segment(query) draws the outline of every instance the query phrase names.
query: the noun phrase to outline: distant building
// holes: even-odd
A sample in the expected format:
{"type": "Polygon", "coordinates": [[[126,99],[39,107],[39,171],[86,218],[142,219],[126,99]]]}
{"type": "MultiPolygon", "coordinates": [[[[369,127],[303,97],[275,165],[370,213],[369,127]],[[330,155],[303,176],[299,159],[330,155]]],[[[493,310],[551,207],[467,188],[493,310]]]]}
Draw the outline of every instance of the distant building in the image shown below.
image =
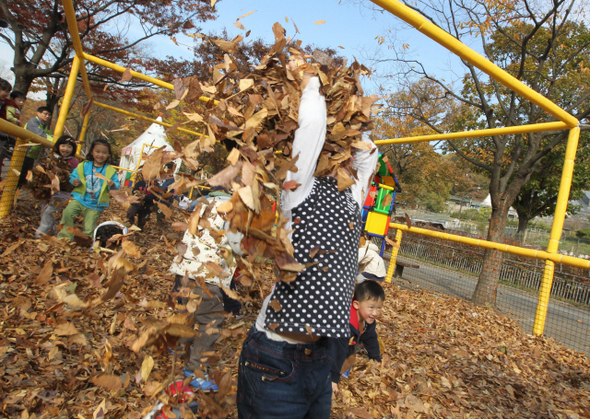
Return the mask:
{"type": "Polygon", "coordinates": [[[581,198],[578,200],[569,201],[570,203],[579,207],[580,207],[580,213],[590,213],[590,191],[583,191],[582,194],[581,198]]]}

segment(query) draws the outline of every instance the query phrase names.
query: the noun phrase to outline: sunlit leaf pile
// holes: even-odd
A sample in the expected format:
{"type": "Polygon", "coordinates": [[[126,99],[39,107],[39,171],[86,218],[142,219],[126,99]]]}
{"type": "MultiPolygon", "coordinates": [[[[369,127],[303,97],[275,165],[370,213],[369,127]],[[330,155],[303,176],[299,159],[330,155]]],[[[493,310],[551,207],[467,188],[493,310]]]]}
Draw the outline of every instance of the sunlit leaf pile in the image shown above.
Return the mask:
{"type": "MultiPolygon", "coordinates": [[[[32,239],[40,218],[31,201],[24,200],[15,208],[15,216],[0,222],[0,332],[0,416],[11,418],[139,418],[160,399],[184,410],[184,417],[191,417],[185,404],[179,406],[162,392],[175,372],[175,378],[180,378],[184,351],[178,346],[176,358],[155,342],[172,342],[185,332],[181,311],[169,308],[168,298],[173,282],[168,270],[182,235],[149,221],[147,233],[134,233],[126,238],[123,253],[89,254],[88,248],[56,241],[32,239]]],[[[383,363],[376,364],[360,355],[349,379],[343,379],[333,402],[333,417],[371,418],[585,418],[590,416],[590,363],[586,356],[564,348],[553,340],[522,334],[516,324],[503,316],[461,300],[386,286],[386,301],[378,329],[383,348],[383,363]]],[[[264,294],[274,282],[272,265],[263,260],[256,264],[260,288],[248,293],[242,286],[238,293],[245,306],[243,320],[228,318],[210,359],[214,366],[211,372],[222,388],[217,395],[197,393],[191,397],[202,404],[200,414],[215,418],[236,417],[235,398],[239,349],[246,332],[255,320],[264,294]]],[[[124,214],[120,204],[114,203],[106,215],[116,219],[124,214]]],[[[185,216],[175,207],[171,222],[181,222],[185,216]]]]}

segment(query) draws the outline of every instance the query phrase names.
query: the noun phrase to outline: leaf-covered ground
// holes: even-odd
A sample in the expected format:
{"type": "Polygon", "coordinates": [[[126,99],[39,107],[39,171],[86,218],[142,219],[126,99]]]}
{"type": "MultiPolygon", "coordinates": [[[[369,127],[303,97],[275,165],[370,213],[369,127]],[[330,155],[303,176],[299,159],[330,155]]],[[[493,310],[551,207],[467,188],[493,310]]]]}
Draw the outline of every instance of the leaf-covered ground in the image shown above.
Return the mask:
{"type": "MultiPolygon", "coordinates": [[[[24,197],[11,215],[0,221],[0,417],[16,418],[139,418],[151,409],[172,374],[173,355],[150,348],[135,352],[131,349],[143,327],[176,314],[166,301],[173,282],[168,268],[174,256],[179,233],[158,226],[151,220],[145,233],[134,233],[130,239],[139,247],[140,257],[128,259],[139,269],[129,276],[113,298],[100,300],[109,290],[108,257],[89,253],[87,248],[65,244],[54,239],[36,240],[32,235],[40,220],[33,200],[24,197]],[[89,301],[103,301],[88,306],[89,301]]],[[[524,335],[511,320],[458,299],[386,286],[387,299],[378,329],[384,350],[383,363],[375,364],[360,356],[349,378],[341,381],[341,391],[334,397],[333,416],[371,418],[590,418],[590,364],[586,356],[567,349],[552,340],[524,335]]],[[[228,318],[212,359],[218,361],[213,374],[221,385],[220,393],[212,396],[199,393],[195,396],[209,417],[235,417],[235,387],[240,344],[260,308],[261,298],[272,282],[270,265],[261,263],[259,270],[263,282],[247,295],[242,288],[245,318],[239,320],[228,318]]],[[[124,214],[116,203],[107,213],[114,218],[124,214]]],[[[179,355],[175,360],[175,377],[180,379],[182,360],[179,355]]]]}

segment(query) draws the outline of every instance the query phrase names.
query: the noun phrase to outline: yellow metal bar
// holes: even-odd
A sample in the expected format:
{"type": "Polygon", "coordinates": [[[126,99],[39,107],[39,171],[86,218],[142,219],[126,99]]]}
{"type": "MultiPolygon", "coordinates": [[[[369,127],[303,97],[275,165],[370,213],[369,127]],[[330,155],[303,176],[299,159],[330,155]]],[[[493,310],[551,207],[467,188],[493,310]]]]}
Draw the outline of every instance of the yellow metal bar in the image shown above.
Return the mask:
{"type": "Polygon", "coordinates": [[[556,263],[560,263],[585,269],[590,269],[590,261],[578,258],[540,250],[530,249],[477,239],[424,229],[412,226],[410,229],[407,225],[394,223],[390,223],[390,228],[401,229],[401,230],[436,238],[440,238],[445,240],[477,246],[482,248],[498,250],[507,253],[519,255],[544,260],[550,260],[556,263]]]}
{"type": "MultiPolygon", "coordinates": [[[[94,101],[93,104],[99,107],[121,113],[130,116],[147,121],[161,125],[167,127],[173,127],[173,125],[169,123],[162,122],[142,115],[127,111],[108,105],[98,102],[94,101]]],[[[193,135],[200,135],[198,136],[205,135],[200,133],[183,128],[177,127],[176,130],[187,133],[193,135]]]]}
{"type": "Polygon", "coordinates": [[[370,0],[374,3],[398,17],[461,58],[467,61],[518,94],[534,103],[558,119],[566,123],[570,128],[577,126],[578,120],[573,116],[546,98],[500,68],[473,50],[469,48],[456,38],[452,36],[436,25],[429,21],[419,13],[409,8],[399,1],[395,0],[370,0]]]}
{"type": "Polygon", "coordinates": [[[66,20],[70,34],[74,49],[80,60],[80,72],[85,91],[89,100],[92,96],[92,92],[84,64],[84,54],[78,30],[78,24],[74,8],[71,0],[62,0],[62,3],[66,17],[66,20]]]}
{"type": "MultiPolygon", "coordinates": [[[[143,74],[132,70],[129,70],[132,76],[141,80],[146,81],[161,87],[174,91],[174,85],[172,84],[143,74]]],[[[122,73],[126,71],[126,68],[108,61],[86,53],[84,53],[84,58],[94,63],[111,69],[122,73]]],[[[199,101],[207,102],[211,100],[210,98],[203,96],[199,97],[199,101]]],[[[215,101],[216,106],[219,101],[215,101]]]]}
{"type": "Polygon", "coordinates": [[[401,245],[402,235],[403,234],[401,229],[397,229],[396,233],[395,242],[397,242],[393,246],[388,268],[385,279],[385,283],[391,283],[393,275],[395,270],[397,258],[399,251],[401,245]]]}
{"type": "Polygon", "coordinates": [[[112,167],[118,170],[120,170],[136,173],[139,171],[131,169],[130,169],[112,165],[112,167]]]}
{"type": "Polygon", "coordinates": [[[81,152],[82,147],[85,142],[85,136],[88,128],[89,122],[90,112],[88,112],[84,117],[82,129],[80,135],[78,139],[77,154],[80,154],[81,152]]]}
{"type": "Polygon", "coordinates": [[[34,142],[50,148],[55,144],[51,141],[23,128],[13,124],[3,119],[0,119],[0,131],[9,135],[16,138],[20,138],[27,141],[24,144],[31,142],[34,142]]]}
{"type": "Polygon", "coordinates": [[[67,115],[68,114],[71,102],[75,88],[78,74],[80,67],[80,58],[76,55],[73,60],[71,69],[64,95],[61,106],[58,118],[54,131],[54,139],[57,140],[63,133],[67,115]]]}
{"type": "Polygon", "coordinates": [[[396,190],[392,187],[387,185],[382,184],[378,184],[379,188],[380,188],[393,191],[396,190]]]}
{"type": "MultiPolygon", "coordinates": [[[[17,137],[15,147],[10,161],[10,165],[0,200],[0,219],[3,219],[8,216],[13,207],[17,191],[18,183],[20,175],[18,174],[22,169],[23,162],[27,151],[27,147],[21,147],[29,141],[17,137]]],[[[0,123],[0,131],[6,132],[2,128],[0,123]]],[[[3,120],[0,119],[1,123],[8,123],[3,120]]]]}
{"type": "Polygon", "coordinates": [[[556,122],[544,123],[516,126],[459,132],[426,135],[394,139],[376,140],[375,145],[398,144],[402,144],[432,141],[460,139],[483,137],[495,135],[501,135],[518,134],[532,132],[551,131],[568,129],[570,128],[565,122],[556,122]]]}
{"type": "MultiPolygon", "coordinates": [[[[558,247],[563,228],[567,208],[574,168],[574,163],[579,140],[580,128],[577,127],[570,130],[566,149],[564,165],[562,171],[561,181],[555,209],[549,243],[547,249],[547,253],[552,254],[557,254],[558,247]]],[[[548,305],[553,281],[554,264],[551,260],[547,260],[539,293],[539,297],[533,329],[534,334],[539,335],[543,333],[547,312],[548,305]]]]}

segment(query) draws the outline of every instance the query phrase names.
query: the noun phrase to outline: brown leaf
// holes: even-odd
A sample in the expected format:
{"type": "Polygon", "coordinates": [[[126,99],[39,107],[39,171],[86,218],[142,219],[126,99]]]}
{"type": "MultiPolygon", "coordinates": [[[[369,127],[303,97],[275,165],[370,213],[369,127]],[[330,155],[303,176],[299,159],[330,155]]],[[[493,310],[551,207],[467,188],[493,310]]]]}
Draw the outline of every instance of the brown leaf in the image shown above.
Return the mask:
{"type": "Polygon", "coordinates": [[[183,222],[173,222],[171,227],[173,230],[181,232],[185,232],[188,228],[188,224],[183,222]]]}
{"type": "Polygon", "coordinates": [[[228,41],[221,39],[214,39],[213,42],[214,43],[221,49],[225,52],[232,54],[237,52],[238,50],[238,45],[234,42],[228,41]]]}
{"type": "Polygon", "coordinates": [[[104,374],[97,377],[93,377],[91,380],[94,385],[101,387],[109,391],[117,391],[122,388],[122,384],[120,379],[118,376],[110,374],[104,374]]]}
{"type": "Polygon", "coordinates": [[[143,179],[147,182],[159,178],[160,172],[162,168],[162,160],[164,149],[163,147],[156,150],[151,153],[142,167],[142,173],[143,179]]]}
{"type": "Polygon", "coordinates": [[[409,227],[407,228],[411,228],[412,226],[411,218],[409,217],[407,213],[404,213],[407,226],[409,227]]]}
{"type": "Polygon", "coordinates": [[[276,311],[274,312],[279,312],[282,308],[282,307],[279,301],[275,298],[268,304],[276,311]]]}
{"type": "Polygon", "coordinates": [[[38,285],[43,285],[50,281],[51,278],[53,274],[53,264],[52,260],[47,260],[43,268],[37,277],[35,283],[38,285]]]}
{"type": "Polygon", "coordinates": [[[128,240],[124,240],[121,245],[124,251],[127,255],[137,258],[141,258],[141,255],[139,249],[136,244],[128,240]]]}
{"type": "Polygon", "coordinates": [[[58,336],[72,336],[77,334],[80,333],[75,327],[72,323],[62,323],[55,328],[54,333],[58,336]]]}
{"type": "Polygon", "coordinates": [[[289,180],[291,181],[284,182],[283,185],[283,189],[286,190],[296,190],[301,184],[293,180],[289,180]]]}
{"type": "Polygon", "coordinates": [[[125,191],[119,190],[109,190],[109,193],[113,198],[119,202],[123,203],[127,202],[132,203],[138,203],[139,201],[139,197],[135,195],[128,195],[125,191]]]}
{"type": "Polygon", "coordinates": [[[107,301],[113,298],[121,288],[127,276],[127,271],[123,268],[118,268],[114,273],[109,285],[109,289],[103,294],[101,298],[103,301],[107,301]]]}
{"type": "Polygon", "coordinates": [[[158,202],[156,203],[158,207],[162,212],[166,218],[170,218],[172,216],[172,212],[170,208],[165,204],[160,202],[158,202]]]}
{"type": "Polygon", "coordinates": [[[125,82],[132,80],[133,77],[129,68],[126,68],[121,77],[120,81],[125,82]]]}
{"type": "Polygon", "coordinates": [[[373,415],[372,415],[368,412],[367,412],[365,408],[359,407],[360,408],[351,409],[350,412],[351,413],[354,415],[364,419],[373,419],[373,415]]]}

